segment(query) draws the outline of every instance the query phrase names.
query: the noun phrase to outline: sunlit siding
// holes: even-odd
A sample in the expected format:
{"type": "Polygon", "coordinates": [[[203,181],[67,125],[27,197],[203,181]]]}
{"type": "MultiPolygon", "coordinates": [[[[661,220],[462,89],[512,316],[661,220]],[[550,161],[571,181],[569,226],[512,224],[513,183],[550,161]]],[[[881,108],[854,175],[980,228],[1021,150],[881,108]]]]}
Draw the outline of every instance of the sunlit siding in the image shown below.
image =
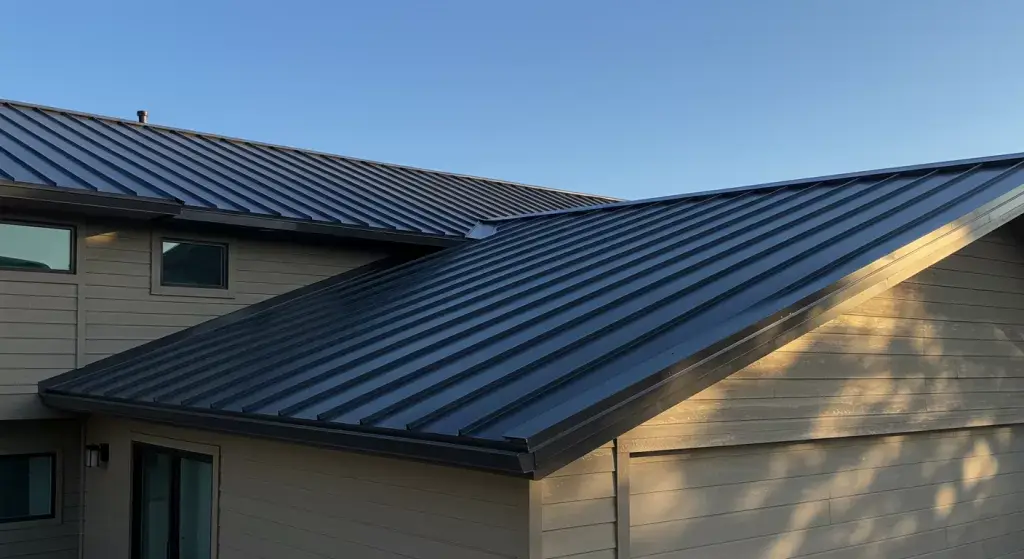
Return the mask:
{"type": "Polygon", "coordinates": [[[1024,247],[1005,233],[1005,227],[793,342],[623,436],[632,451],[702,447],[892,433],[1024,422],[1024,247]]]}
{"type": "Polygon", "coordinates": [[[1019,557],[1024,548],[1024,433],[1019,426],[944,432],[697,450],[633,457],[631,467],[631,556],[670,559],[780,559],[799,557],[822,559],[920,558],[934,559],[1019,557]]]}
{"type": "Polygon", "coordinates": [[[616,487],[614,450],[611,445],[605,445],[541,481],[542,493],[543,558],[570,557],[588,559],[614,559],[616,543],[616,487]]]}

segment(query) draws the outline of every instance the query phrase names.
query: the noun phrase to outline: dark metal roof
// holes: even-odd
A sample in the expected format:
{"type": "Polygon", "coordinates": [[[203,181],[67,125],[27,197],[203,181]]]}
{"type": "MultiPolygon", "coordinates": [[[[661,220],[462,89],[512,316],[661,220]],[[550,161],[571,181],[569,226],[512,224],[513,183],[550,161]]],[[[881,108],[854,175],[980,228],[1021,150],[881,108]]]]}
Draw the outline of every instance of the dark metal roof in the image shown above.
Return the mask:
{"type": "Polygon", "coordinates": [[[321,285],[238,317],[162,340],[43,383],[42,394],[50,402],[70,409],[110,411],[250,432],[288,427],[288,437],[347,447],[543,476],[834,316],[847,301],[904,278],[1021,213],[1024,203],[1024,158],[1016,156],[887,172],[872,172],[755,189],[612,205],[604,208],[493,222],[477,230],[484,238],[390,269],[321,285]]]}
{"type": "Polygon", "coordinates": [[[341,227],[460,238],[478,219],[604,203],[614,199],[487,179],[386,164],[63,110],[0,100],[0,182],[61,188],[179,202],[189,209],[337,225],[341,227]]]}

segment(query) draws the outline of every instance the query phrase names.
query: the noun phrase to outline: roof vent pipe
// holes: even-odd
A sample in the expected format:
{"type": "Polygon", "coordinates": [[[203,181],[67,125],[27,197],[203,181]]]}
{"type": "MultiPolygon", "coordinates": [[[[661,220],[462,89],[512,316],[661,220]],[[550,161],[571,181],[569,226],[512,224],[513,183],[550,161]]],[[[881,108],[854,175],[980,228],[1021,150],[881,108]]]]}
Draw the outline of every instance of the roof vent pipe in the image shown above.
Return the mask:
{"type": "Polygon", "coordinates": [[[138,112],[137,110],[138,121],[139,123],[146,124],[148,121],[148,112],[145,110],[139,110],[138,112]]]}

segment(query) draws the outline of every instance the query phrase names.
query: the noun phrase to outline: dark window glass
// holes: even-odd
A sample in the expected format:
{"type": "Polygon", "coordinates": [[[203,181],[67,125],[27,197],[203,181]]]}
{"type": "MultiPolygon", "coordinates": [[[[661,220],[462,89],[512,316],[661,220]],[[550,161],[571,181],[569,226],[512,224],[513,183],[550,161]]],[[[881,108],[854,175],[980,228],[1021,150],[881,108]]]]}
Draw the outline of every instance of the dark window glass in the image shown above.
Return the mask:
{"type": "Polygon", "coordinates": [[[0,455],[0,523],[50,518],[54,516],[55,454],[33,454],[31,455],[0,455]]]}
{"type": "Polygon", "coordinates": [[[53,227],[15,223],[0,223],[0,268],[40,271],[71,272],[73,263],[73,229],[64,227],[53,227]]]}
{"type": "Polygon", "coordinates": [[[212,507],[213,485],[212,457],[144,444],[136,444],[134,450],[133,559],[210,559],[213,513],[212,507]]]}
{"type": "Polygon", "coordinates": [[[162,248],[161,284],[167,286],[210,288],[227,288],[227,247],[223,245],[170,240],[163,240],[162,248]]]}

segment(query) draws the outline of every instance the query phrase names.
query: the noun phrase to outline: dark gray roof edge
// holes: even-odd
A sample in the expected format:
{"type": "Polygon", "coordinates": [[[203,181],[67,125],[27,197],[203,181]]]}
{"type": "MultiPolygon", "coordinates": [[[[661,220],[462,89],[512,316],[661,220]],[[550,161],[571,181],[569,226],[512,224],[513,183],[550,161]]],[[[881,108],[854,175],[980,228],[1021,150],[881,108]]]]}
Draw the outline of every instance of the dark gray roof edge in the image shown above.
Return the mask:
{"type": "Polygon", "coordinates": [[[763,190],[772,190],[791,186],[840,181],[912,172],[940,170],[962,167],[970,167],[980,164],[1015,160],[1024,158],[1024,152],[945,161],[843,173],[808,178],[794,179],[719,189],[701,191],[634,200],[626,200],[610,203],[491,218],[483,218],[466,234],[471,238],[483,238],[489,235],[492,230],[486,229],[486,225],[524,219],[646,205],[669,201],[707,198],[721,195],[738,194],[763,190]]]}
{"type": "Polygon", "coordinates": [[[143,124],[133,120],[20,101],[0,98],[0,104],[7,104],[32,109],[62,113],[147,128],[152,128],[210,138],[296,152],[409,170],[484,181],[491,183],[516,186],[531,189],[617,201],[621,199],[608,196],[574,191],[474,175],[386,162],[308,149],[205,132],[150,123],[143,124]]]}
{"type": "Polygon", "coordinates": [[[52,390],[62,384],[90,374],[100,372],[107,368],[129,362],[157,348],[165,347],[193,337],[202,335],[232,323],[246,319],[303,297],[310,296],[340,284],[397,267],[410,261],[400,257],[387,257],[252,305],[246,306],[232,312],[110,356],[80,368],[40,381],[38,385],[40,393],[52,390]]]}
{"type": "Polygon", "coordinates": [[[185,409],[73,396],[54,391],[40,392],[43,403],[64,410],[82,413],[97,413],[228,433],[365,453],[394,458],[410,459],[439,464],[457,466],[526,478],[532,477],[533,463],[531,455],[508,445],[504,448],[480,444],[472,444],[464,440],[452,441],[411,437],[407,434],[395,435],[383,432],[357,431],[346,429],[334,429],[316,425],[274,421],[241,415],[209,413],[185,409]]]}
{"type": "Polygon", "coordinates": [[[398,243],[424,246],[447,247],[457,246],[468,241],[466,237],[367,227],[344,225],[329,222],[282,218],[254,214],[184,207],[175,218],[176,221],[222,225],[250,229],[265,229],[357,239],[398,243]]]}
{"type": "Polygon", "coordinates": [[[0,179],[0,199],[15,200],[76,207],[87,207],[148,214],[156,216],[178,216],[184,207],[182,203],[164,199],[98,192],[84,189],[80,190],[23,183],[16,181],[0,179]]]}
{"type": "Polygon", "coordinates": [[[537,442],[526,441],[535,459],[535,478],[542,478],[651,419],[675,405],[838,316],[860,301],[855,298],[877,287],[880,292],[924,269],[1024,213],[1024,184],[970,213],[900,248],[787,308],[694,355],[689,356],[648,379],[643,385],[631,387],[628,391],[598,403],[537,435],[537,442]]]}
{"type": "Polygon", "coordinates": [[[148,197],[100,192],[87,189],[75,189],[28,184],[7,180],[0,180],[0,198],[50,206],[56,209],[90,208],[94,210],[107,210],[114,216],[130,214],[146,217],[165,217],[182,222],[212,224],[249,229],[264,229],[375,241],[380,241],[423,246],[448,247],[464,243],[469,239],[464,237],[346,225],[323,221],[310,221],[219,210],[190,208],[180,202],[148,197]]]}

